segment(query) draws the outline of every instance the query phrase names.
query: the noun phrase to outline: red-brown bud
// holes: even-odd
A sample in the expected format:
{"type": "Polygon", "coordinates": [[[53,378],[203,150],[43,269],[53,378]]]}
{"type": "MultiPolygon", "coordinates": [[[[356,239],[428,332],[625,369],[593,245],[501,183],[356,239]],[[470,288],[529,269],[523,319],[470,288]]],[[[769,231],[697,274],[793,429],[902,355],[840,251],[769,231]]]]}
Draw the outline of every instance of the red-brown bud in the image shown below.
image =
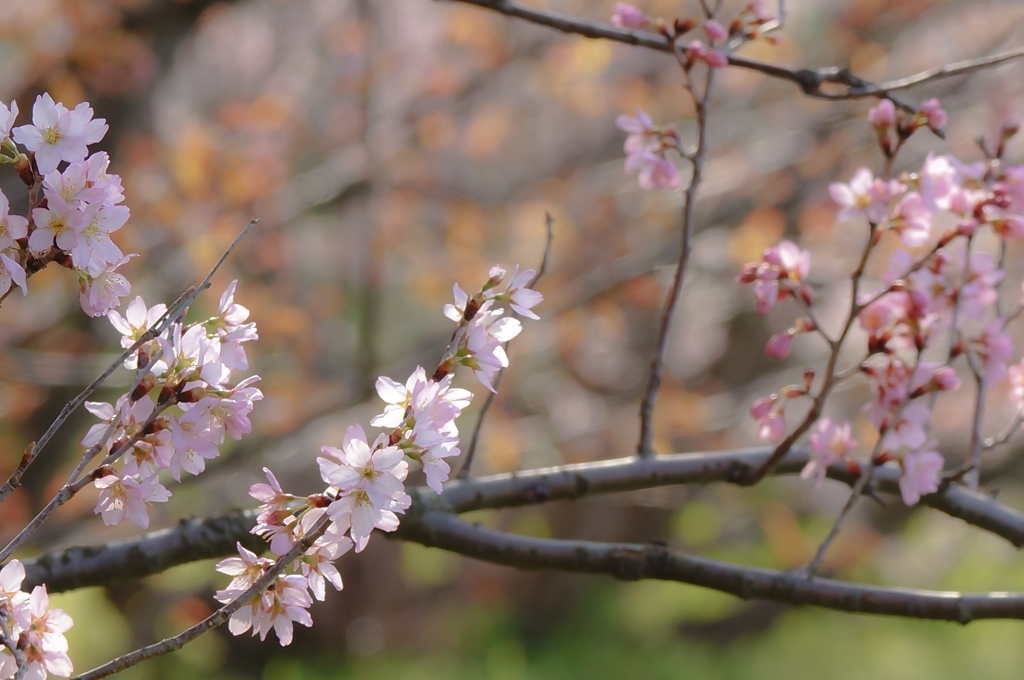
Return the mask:
{"type": "Polygon", "coordinates": [[[15,162],[15,168],[19,177],[25,185],[31,187],[35,182],[34,171],[33,173],[31,161],[27,158],[21,155],[15,162]]]}
{"type": "Polygon", "coordinates": [[[324,494],[315,494],[308,497],[307,501],[310,506],[316,508],[320,508],[327,507],[333,501],[324,494]]]}
{"type": "Polygon", "coordinates": [[[130,396],[131,401],[137,401],[150,392],[157,385],[157,378],[151,374],[147,374],[140,382],[132,392],[130,396]]]}
{"type": "Polygon", "coordinates": [[[188,390],[182,391],[178,396],[177,402],[181,403],[193,403],[208,396],[208,390],[204,387],[200,386],[188,390]]]}
{"type": "Polygon", "coordinates": [[[94,481],[102,478],[109,475],[114,474],[114,468],[108,465],[104,465],[99,467],[91,473],[90,478],[94,481]]]}

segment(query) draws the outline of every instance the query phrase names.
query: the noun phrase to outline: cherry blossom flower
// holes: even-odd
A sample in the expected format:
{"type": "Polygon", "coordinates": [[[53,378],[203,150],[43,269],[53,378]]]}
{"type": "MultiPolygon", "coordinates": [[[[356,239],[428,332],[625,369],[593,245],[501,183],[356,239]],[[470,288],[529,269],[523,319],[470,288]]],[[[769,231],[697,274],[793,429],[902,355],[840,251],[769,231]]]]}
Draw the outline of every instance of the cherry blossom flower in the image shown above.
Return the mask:
{"type": "Polygon", "coordinates": [[[842,207],[835,218],[841,222],[863,214],[871,223],[880,224],[888,217],[888,202],[905,191],[906,186],[895,180],[887,182],[881,179],[875,179],[868,168],[860,168],[855,173],[849,184],[833,183],[829,185],[830,195],[835,202],[842,207]]]}
{"type": "Polygon", "coordinates": [[[929,128],[935,131],[939,130],[945,126],[947,122],[947,114],[941,107],[938,99],[933,98],[922,102],[920,106],[920,113],[925,119],[929,128]]]}
{"type": "Polygon", "coordinates": [[[84,275],[81,286],[80,304],[87,315],[94,317],[105,315],[113,308],[120,306],[120,299],[130,293],[131,285],[124,276],[116,272],[117,268],[129,261],[134,255],[130,255],[115,263],[106,263],[94,257],[86,270],[79,270],[80,276],[84,275]]]}
{"type": "Polygon", "coordinates": [[[916,247],[928,242],[931,237],[932,223],[932,214],[921,195],[916,192],[908,192],[895,206],[890,224],[890,228],[897,233],[905,246],[910,247],[916,247]]]}
{"type": "Polygon", "coordinates": [[[781,406],[782,402],[776,395],[755,401],[750,410],[751,416],[759,421],[757,435],[760,440],[776,442],[781,440],[785,432],[786,425],[781,406]]]}
{"type": "Polygon", "coordinates": [[[233,578],[226,590],[242,592],[250,587],[265,573],[267,568],[273,564],[269,559],[261,558],[238,542],[236,544],[240,557],[230,557],[222,560],[214,567],[217,571],[233,577],[233,578]]]}
{"type": "Polygon", "coordinates": [[[19,108],[16,100],[12,100],[9,107],[0,101],[0,141],[3,141],[10,137],[12,127],[19,113],[19,108]]]}
{"type": "Polygon", "coordinates": [[[529,269],[520,272],[518,264],[510,277],[505,278],[505,271],[499,267],[504,284],[503,289],[493,289],[485,292],[486,298],[501,302],[508,302],[510,307],[519,315],[536,320],[540,318],[530,309],[543,301],[543,295],[536,291],[526,287],[534,278],[536,274],[535,270],[529,269]]]}
{"type": "Polygon", "coordinates": [[[1007,374],[1006,365],[1013,353],[1013,343],[1011,337],[1003,329],[1004,319],[998,318],[987,325],[980,336],[972,343],[976,352],[982,360],[986,381],[991,385],[1003,379],[1007,374]]]}
{"type": "Polygon", "coordinates": [[[56,608],[50,610],[46,585],[41,585],[34,588],[26,606],[13,608],[14,619],[22,632],[19,641],[27,666],[25,678],[33,680],[43,680],[48,673],[62,677],[69,677],[73,670],[72,664],[67,654],[68,644],[63,634],[72,627],[73,621],[62,609],[56,608]]]}
{"type": "Polygon", "coordinates": [[[890,127],[894,124],[896,115],[895,107],[892,101],[887,99],[882,99],[877,106],[869,109],[868,119],[871,125],[877,129],[886,129],[890,127]]]}
{"type": "Polygon", "coordinates": [[[32,125],[21,126],[13,130],[13,139],[34,153],[37,167],[42,175],[53,172],[61,160],[73,163],[84,161],[88,153],[87,145],[100,142],[108,128],[104,119],[93,120],[93,112],[89,104],[83,103],[70,111],[61,104],[55,103],[47,92],[38,96],[33,106],[32,125]]]}
{"type": "Polygon", "coordinates": [[[918,401],[909,403],[903,408],[895,424],[883,422],[883,426],[888,424],[882,443],[883,449],[891,451],[898,449],[901,445],[913,449],[919,448],[925,444],[927,436],[924,427],[932,415],[927,405],[918,401]]]}
{"type": "Polygon", "coordinates": [[[724,27],[721,24],[714,20],[708,20],[703,24],[703,28],[710,41],[715,42],[724,40],[728,37],[728,33],[724,27]]]}
{"type": "Polygon", "coordinates": [[[113,264],[123,259],[123,253],[111,240],[109,234],[121,228],[127,221],[130,215],[127,207],[123,206],[106,207],[101,204],[96,203],[86,206],[83,212],[83,224],[79,237],[79,243],[72,251],[73,264],[79,268],[87,267],[94,257],[106,264],[113,264]]]}
{"type": "Polygon", "coordinates": [[[69,252],[79,244],[79,235],[85,225],[85,215],[76,207],[66,203],[55,197],[48,202],[48,208],[35,208],[32,212],[33,220],[36,228],[29,237],[28,243],[31,250],[37,253],[41,253],[47,250],[56,243],[56,247],[69,252]]]}
{"type": "Polygon", "coordinates": [[[14,245],[15,240],[26,237],[27,233],[27,218],[19,215],[12,215],[9,213],[10,207],[9,201],[6,195],[0,190],[0,250],[5,250],[14,245]]]}
{"type": "Polygon", "coordinates": [[[916,452],[906,454],[901,461],[902,469],[898,482],[904,502],[909,506],[917,504],[922,496],[936,492],[939,488],[944,460],[940,454],[934,450],[935,442],[929,442],[926,448],[916,452]]]}
{"type": "Polygon", "coordinates": [[[634,6],[624,3],[617,3],[614,8],[613,13],[610,20],[613,26],[620,28],[626,28],[637,29],[646,27],[649,23],[649,17],[643,12],[634,6]]]}
{"type": "Polygon", "coordinates": [[[325,584],[329,582],[338,592],[344,589],[340,573],[333,563],[337,559],[349,551],[354,545],[351,539],[338,533],[335,525],[329,525],[328,529],[323,536],[316,541],[311,549],[298,559],[298,564],[302,574],[306,579],[310,591],[317,600],[324,601],[326,594],[325,584]]]}
{"type": "Polygon", "coordinates": [[[126,518],[144,529],[149,527],[148,507],[153,503],[167,501],[172,494],[158,482],[155,476],[150,478],[141,480],[131,476],[121,477],[111,474],[97,480],[93,483],[101,492],[94,513],[101,514],[105,525],[117,525],[126,518]]]}
{"type": "Polygon", "coordinates": [[[639,109],[635,118],[622,115],[616,119],[616,126],[628,133],[624,146],[626,155],[625,170],[629,175],[637,171],[639,185],[643,190],[660,189],[677,189],[681,187],[681,179],[675,165],[664,156],[667,150],[676,146],[678,135],[672,127],[659,129],[645,112],[639,109]]]}
{"type": "Polygon", "coordinates": [[[766,345],[765,352],[766,356],[782,359],[787,357],[791,348],[794,335],[788,332],[782,334],[772,335],[766,345]]]}
{"type": "Polygon", "coordinates": [[[18,286],[21,290],[23,295],[27,295],[26,280],[26,274],[22,266],[5,253],[0,252],[0,295],[7,293],[13,284],[18,286]]]}
{"type": "Polygon", "coordinates": [[[687,61],[691,65],[699,60],[704,61],[710,68],[719,68],[728,65],[728,57],[722,52],[716,49],[710,48],[698,40],[694,40],[688,46],[686,52],[687,61]]]}
{"type": "Polygon", "coordinates": [[[343,449],[345,464],[337,467],[326,475],[324,481],[344,491],[348,491],[358,488],[366,492],[374,505],[385,506],[397,494],[401,494],[404,488],[403,483],[408,473],[408,465],[401,450],[393,445],[372,450],[366,440],[365,434],[359,424],[349,427],[350,435],[343,449]]]}
{"type": "Polygon", "coordinates": [[[989,253],[977,252],[970,255],[967,282],[960,288],[960,310],[966,317],[978,320],[982,319],[987,311],[998,299],[997,285],[1003,279],[1005,272],[998,268],[996,261],[989,253]]]}
{"type": "Polygon", "coordinates": [[[815,431],[811,436],[811,458],[802,470],[800,477],[806,479],[815,477],[815,488],[820,486],[826,474],[828,467],[843,460],[856,445],[856,441],[851,438],[849,422],[844,422],[841,426],[827,417],[819,421],[815,431]]]}

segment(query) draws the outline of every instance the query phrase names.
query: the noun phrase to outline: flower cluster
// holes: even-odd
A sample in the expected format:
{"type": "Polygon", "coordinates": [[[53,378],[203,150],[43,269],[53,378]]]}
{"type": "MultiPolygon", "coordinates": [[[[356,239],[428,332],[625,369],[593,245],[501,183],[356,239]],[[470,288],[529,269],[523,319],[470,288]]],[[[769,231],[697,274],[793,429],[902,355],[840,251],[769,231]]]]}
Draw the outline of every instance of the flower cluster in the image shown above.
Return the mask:
{"type": "Polygon", "coordinates": [[[617,118],[616,125],[628,134],[624,146],[624,150],[626,154],[625,169],[627,173],[638,172],[638,184],[643,190],[660,189],[680,189],[682,180],[675,165],[667,157],[668,150],[679,150],[679,134],[673,126],[656,126],[648,115],[638,108],[636,118],[622,115],[617,118]]]}
{"type": "MultiPolygon", "coordinates": [[[[360,425],[348,426],[340,447],[323,446],[318,461],[321,477],[328,486],[323,492],[305,497],[286,493],[270,470],[265,469],[267,482],[252,485],[249,494],[262,503],[253,532],[267,540],[272,553],[280,558],[325,520],[326,528],[291,567],[293,574],[278,573],[272,586],[232,615],[228,627],[236,636],[249,630],[263,640],[272,628],[283,646],[291,642],[294,622],[307,626],[313,624],[307,610],[314,599],[324,600],[327,582],[340,591],[343,583],[333,562],[351,549],[361,553],[374,530],[393,531],[399,526],[399,517],[412,504],[404,486],[412,461],[420,464],[429,487],[439,494],[450,475],[448,459],[459,455],[459,434],[455,421],[474,396],[468,390],[452,387],[453,370],[460,365],[470,368],[479,381],[492,392],[495,374],[509,363],[502,345],[522,331],[519,319],[504,316],[504,303],[521,316],[537,319],[532,309],[543,297],[529,287],[535,276],[534,270],[508,272],[499,266],[490,269],[488,282],[472,297],[455,284],[455,302],[445,306],[444,314],[458,325],[444,358],[431,377],[419,366],[403,384],[382,375],[375,386],[385,405],[383,411],[371,420],[371,425],[386,430],[371,440],[360,425]]],[[[220,602],[232,602],[264,576],[276,560],[258,557],[239,544],[240,557],[224,559],[216,568],[234,579],[215,595],[220,602]]]]}
{"type": "MultiPolygon", "coordinates": [[[[923,397],[961,386],[953,365],[961,356],[982,385],[990,389],[1009,374],[1020,384],[1024,365],[1008,367],[1015,349],[1005,326],[1011,317],[1000,308],[1000,286],[1006,274],[987,243],[1003,243],[1024,237],[1024,166],[1005,166],[997,155],[983,162],[965,163],[949,155],[929,154],[920,169],[894,178],[876,178],[868,168],[857,169],[849,183],[832,183],[830,193],[840,207],[837,220],[865,220],[870,228],[864,260],[889,231],[896,247],[880,280],[881,287],[870,294],[858,293],[847,328],[856,322],[866,334],[866,350],[858,368],[867,381],[872,395],[863,412],[879,434],[871,464],[897,459],[901,466],[900,488],[906,504],[938,489],[943,461],[928,433],[935,399],[923,397]],[[986,241],[976,237],[987,230],[986,241]]],[[[766,313],[785,298],[797,296],[807,314],[785,335],[772,337],[765,352],[784,358],[794,335],[816,329],[809,312],[814,300],[806,281],[810,265],[810,255],[787,240],[765,251],[763,261],[747,264],[737,280],[753,284],[758,313],[766,313]]],[[[869,113],[869,120],[878,132],[883,152],[890,159],[904,139],[923,126],[939,132],[947,119],[937,101],[926,102],[916,114],[903,114],[885,99],[869,113]],[[896,131],[895,147],[889,133],[896,131]]],[[[803,473],[820,479],[826,466],[843,461],[852,448],[848,423],[840,426],[825,418],[812,435],[812,459],[803,473]]],[[[783,412],[785,398],[807,394],[798,390],[757,400],[750,412],[758,421],[759,438],[779,442],[787,430],[783,412]]],[[[1024,407],[1024,398],[1016,397],[1015,406],[1024,407]]]]}
{"type": "Polygon", "coordinates": [[[111,240],[110,234],[123,226],[129,218],[129,209],[122,205],[123,195],[120,178],[108,172],[109,158],[104,151],[89,155],[88,146],[100,142],[108,129],[105,119],[96,119],[90,106],[84,102],[70,110],[45,93],[37,97],[32,110],[32,124],[11,128],[19,110],[15,101],[8,107],[0,103],[0,163],[12,163],[29,189],[30,209],[26,216],[9,214],[10,200],[0,191],[0,295],[7,294],[14,284],[27,294],[26,277],[51,262],[70,269],[77,275],[81,291],[80,304],[89,316],[99,316],[120,305],[120,299],[130,293],[130,283],[116,270],[129,260],[111,240]],[[27,152],[18,150],[19,143],[27,152]],[[36,201],[40,188],[42,197],[36,201]]]}
{"type": "MultiPolygon", "coordinates": [[[[258,338],[255,324],[247,321],[249,310],[233,301],[236,284],[233,280],[221,298],[217,315],[204,321],[185,325],[177,320],[156,338],[143,344],[125,365],[138,371],[137,387],[113,403],[87,402],[85,407],[102,421],[91,428],[81,443],[106,456],[94,475],[94,484],[101,492],[95,510],[109,526],[127,519],[145,529],[149,523],[148,507],[153,503],[167,501],[171,494],[158,480],[163,469],[179,482],[183,471],[194,476],[204,472],[206,461],[217,457],[226,434],[237,440],[252,430],[248,415],[263,394],[253,384],[260,379],[255,375],[232,385],[232,372],[249,368],[243,344],[258,338]]],[[[167,311],[162,303],[149,309],[140,296],[126,307],[124,317],[112,309],[107,315],[112,324],[122,335],[122,345],[128,347],[146,334],[167,311]]]]}
{"type": "MultiPolygon", "coordinates": [[[[45,584],[36,586],[31,593],[22,592],[21,588],[25,575],[25,569],[18,560],[12,559],[0,571],[0,614],[17,647],[21,653],[25,667],[24,678],[31,680],[43,680],[50,674],[68,678],[74,669],[67,653],[68,644],[64,634],[73,624],[72,619],[61,609],[49,607],[49,600],[45,584]]],[[[0,649],[0,677],[4,680],[18,676],[18,662],[7,647],[3,645],[0,649]]]]}

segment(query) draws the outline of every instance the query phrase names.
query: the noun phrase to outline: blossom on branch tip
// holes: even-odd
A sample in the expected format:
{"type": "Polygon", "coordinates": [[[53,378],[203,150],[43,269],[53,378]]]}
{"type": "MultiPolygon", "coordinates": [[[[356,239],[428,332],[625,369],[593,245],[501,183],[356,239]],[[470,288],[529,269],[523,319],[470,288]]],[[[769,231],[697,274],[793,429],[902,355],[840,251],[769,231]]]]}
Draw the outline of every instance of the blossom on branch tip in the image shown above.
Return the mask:
{"type": "Polygon", "coordinates": [[[677,189],[681,187],[681,178],[675,166],[665,155],[669,149],[678,148],[678,134],[672,126],[661,128],[654,125],[650,117],[638,108],[636,117],[621,115],[616,119],[616,126],[628,133],[623,149],[626,154],[625,170],[629,175],[637,171],[639,185],[643,190],[660,189],[677,189]]]}
{"type": "Polygon", "coordinates": [[[616,3],[610,21],[612,25],[621,28],[637,29],[646,27],[650,23],[650,19],[644,12],[637,8],[626,3],[616,3]]]}
{"type": "Polygon", "coordinates": [[[948,118],[946,113],[941,107],[938,99],[932,98],[921,103],[920,108],[920,114],[925,119],[927,126],[934,131],[938,131],[946,125],[948,118]]]}
{"type": "Polygon", "coordinates": [[[850,422],[845,422],[840,426],[829,418],[825,417],[820,420],[814,432],[811,436],[811,458],[800,473],[801,479],[815,478],[815,488],[820,487],[829,466],[844,460],[857,444],[851,436],[850,422]]]}
{"type": "Polygon", "coordinates": [[[868,168],[860,168],[855,173],[849,184],[837,182],[829,185],[829,191],[832,198],[841,208],[836,217],[838,221],[842,222],[856,216],[863,215],[873,224],[882,223],[889,215],[888,203],[906,190],[906,186],[895,180],[887,181],[875,178],[868,168]]]}
{"type": "Polygon", "coordinates": [[[12,100],[9,107],[0,101],[0,143],[10,137],[12,127],[19,113],[19,108],[16,100],[12,100]]]}
{"type": "Polygon", "coordinates": [[[147,479],[140,479],[130,476],[107,475],[95,481],[94,485],[101,491],[94,513],[101,514],[105,525],[117,525],[126,518],[144,529],[148,528],[149,522],[148,508],[152,503],[165,502],[171,497],[170,492],[158,482],[155,476],[147,479]]]}
{"type": "Polygon", "coordinates": [[[883,130],[889,128],[895,123],[896,113],[895,107],[892,101],[888,99],[882,99],[877,105],[869,110],[868,119],[870,124],[877,129],[883,130]]]}
{"type": "Polygon", "coordinates": [[[901,461],[901,472],[898,483],[904,501],[909,507],[917,504],[922,496],[936,492],[939,488],[944,460],[940,453],[934,450],[936,442],[929,442],[926,449],[906,454],[901,461]]]}
{"type": "Polygon", "coordinates": [[[9,214],[10,204],[6,195],[0,190],[0,250],[5,250],[13,246],[16,240],[26,237],[28,221],[26,217],[9,214]]]}
{"type": "Polygon", "coordinates": [[[61,161],[72,163],[84,161],[88,153],[87,145],[99,142],[109,129],[104,119],[93,119],[93,110],[88,104],[82,103],[70,111],[60,103],[55,103],[47,92],[38,96],[33,106],[32,124],[13,129],[13,139],[34,153],[39,172],[43,175],[53,172],[61,161]]]}

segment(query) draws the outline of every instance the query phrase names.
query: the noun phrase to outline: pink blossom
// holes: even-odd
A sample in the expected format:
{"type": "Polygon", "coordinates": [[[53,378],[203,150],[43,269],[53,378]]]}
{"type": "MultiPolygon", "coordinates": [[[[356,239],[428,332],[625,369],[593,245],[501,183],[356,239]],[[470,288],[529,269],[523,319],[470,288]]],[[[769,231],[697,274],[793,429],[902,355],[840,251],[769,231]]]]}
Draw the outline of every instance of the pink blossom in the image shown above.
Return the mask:
{"type": "Polygon", "coordinates": [[[238,542],[236,545],[240,556],[226,558],[220,561],[215,567],[217,571],[233,577],[227,589],[241,592],[252,586],[265,572],[272,563],[269,559],[261,558],[238,542]]]}
{"type": "Polygon", "coordinates": [[[313,547],[302,556],[297,562],[312,594],[318,601],[324,601],[326,594],[325,584],[329,582],[338,591],[342,590],[343,585],[340,573],[333,562],[351,549],[354,544],[350,538],[331,531],[336,525],[329,525],[327,532],[315,542],[313,547]]]}
{"type": "Polygon", "coordinates": [[[349,527],[349,533],[354,543],[356,552],[361,552],[365,547],[374,528],[390,532],[398,528],[399,521],[395,511],[404,511],[408,506],[408,497],[403,495],[397,502],[389,502],[388,507],[378,507],[363,488],[355,488],[342,496],[327,508],[331,521],[339,524],[339,529],[349,527]]]}
{"type": "Polygon", "coordinates": [[[969,318],[980,320],[985,314],[988,308],[998,300],[998,292],[995,286],[1003,279],[1005,272],[999,269],[995,260],[989,253],[977,252],[970,255],[969,264],[968,280],[962,287],[960,293],[960,307],[963,314],[969,318]]]}
{"type": "Polygon", "coordinates": [[[837,220],[844,221],[856,216],[863,215],[873,224],[879,224],[885,221],[889,214],[889,203],[906,192],[907,186],[897,180],[884,180],[880,178],[874,178],[870,170],[866,168],[860,168],[855,173],[849,184],[837,183],[830,184],[829,189],[832,199],[843,208],[837,214],[837,220]]]}
{"type": "Polygon", "coordinates": [[[111,309],[120,305],[120,298],[129,294],[132,286],[124,276],[116,272],[117,268],[129,261],[134,255],[130,255],[115,263],[105,263],[94,257],[89,266],[86,270],[77,270],[81,277],[84,273],[84,279],[81,284],[80,304],[88,316],[95,317],[107,314],[111,309]]]}
{"type": "Polygon", "coordinates": [[[626,28],[637,29],[646,27],[649,22],[649,17],[643,12],[634,6],[624,3],[617,3],[614,8],[611,20],[612,25],[621,28],[626,28]]]}
{"type": "Polygon", "coordinates": [[[166,311],[166,306],[162,302],[148,309],[141,295],[137,296],[126,308],[123,318],[117,311],[112,310],[107,313],[107,318],[117,331],[122,334],[121,346],[125,348],[129,347],[152,327],[156,324],[166,311]]]}
{"type": "Polygon", "coordinates": [[[728,64],[728,58],[725,54],[718,50],[710,48],[698,40],[693,40],[687,48],[686,55],[688,61],[691,65],[698,60],[702,60],[710,67],[714,68],[723,67],[728,64]]]}
{"type": "Polygon", "coordinates": [[[922,102],[920,106],[920,113],[926,119],[928,127],[937,132],[947,124],[947,114],[941,107],[938,99],[933,98],[922,102]]]}
{"type": "Polygon", "coordinates": [[[71,251],[74,265],[79,268],[86,268],[94,257],[105,264],[113,264],[123,259],[123,253],[111,240],[109,234],[121,228],[129,219],[129,209],[124,206],[105,207],[101,204],[96,203],[86,206],[83,212],[83,226],[79,235],[79,244],[71,251]]]}
{"type": "Polygon", "coordinates": [[[19,113],[19,108],[16,100],[12,100],[9,107],[0,101],[0,142],[10,137],[12,127],[19,113]]]}
{"type": "Polygon", "coordinates": [[[1011,387],[1009,395],[1010,402],[1018,413],[1024,409],[1024,360],[1022,362],[1009,367],[1008,372],[1011,387]]]}
{"type": "Polygon", "coordinates": [[[1013,353],[1013,343],[1011,337],[1003,329],[1004,319],[998,318],[987,325],[980,336],[973,342],[976,353],[982,358],[986,382],[991,385],[1006,377],[1007,373],[1006,365],[1013,353]]]}
{"type": "Polygon", "coordinates": [[[375,506],[386,507],[390,499],[403,492],[404,488],[403,483],[408,473],[408,464],[404,459],[404,453],[397,447],[391,446],[375,449],[371,449],[360,426],[356,425],[349,428],[350,435],[343,447],[344,464],[330,470],[323,480],[343,491],[348,491],[358,488],[366,492],[375,506]]]}
{"type": "Polygon", "coordinates": [[[26,606],[14,608],[13,614],[16,624],[22,631],[18,645],[22,649],[28,668],[24,678],[35,680],[43,680],[48,673],[62,677],[69,677],[73,669],[71,662],[67,654],[68,644],[63,634],[73,626],[72,619],[62,609],[54,608],[50,610],[46,585],[41,585],[34,588],[26,606]]]}
{"type": "Polygon", "coordinates": [[[0,190],[0,250],[5,250],[14,245],[15,240],[26,237],[27,233],[27,218],[19,215],[13,215],[9,214],[10,206],[9,201],[4,193],[0,190]]]}
{"type": "Polygon", "coordinates": [[[870,109],[868,116],[869,121],[872,126],[878,129],[886,129],[894,124],[896,114],[894,105],[892,101],[887,99],[882,99],[877,106],[870,109]]]}
{"type": "Polygon", "coordinates": [[[17,285],[22,291],[23,295],[27,295],[26,280],[26,274],[22,266],[5,253],[0,252],[0,295],[6,293],[11,288],[12,284],[17,285]]]}
{"type": "Polygon", "coordinates": [[[895,206],[890,226],[892,230],[897,232],[904,245],[908,247],[916,247],[928,242],[931,237],[931,213],[921,195],[916,192],[908,192],[895,206]]]}
{"type": "Polygon", "coordinates": [[[909,403],[903,408],[898,420],[895,424],[889,423],[882,441],[883,450],[896,451],[901,445],[911,449],[919,448],[925,444],[927,436],[924,427],[932,415],[927,405],[919,401],[909,403]]]}
{"type": "Polygon", "coordinates": [[[856,441],[851,438],[849,421],[840,426],[829,418],[825,417],[819,421],[815,431],[811,436],[811,459],[802,470],[800,476],[805,479],[815,477],[815,488],[819,487],[826,474],[828,467],[843,460],[856,445],[856,441]]]}
{"type": "Polygon", "coordinates": [[[790,351],[794,335],[788,332],[787,333],[779,334],[771,336],[765,348],[765,355],[774,358],[783,359],[787,357],[790,351]]]}
{"type": "Polygon", "coordinates": [[[85,225],[85,215],[77,208],[55,197],[49,201],[47,208],[35,208],[32,212],[32,217],[36,228],[29,237],[28,244],[31,250],[36,253],[41,253],[47,250],[56,243],[56,247],[62,250],[70,251],[78,245],[80,234],[85,225]]]}
{"type": "Polygon", "coordinates": [[[155,476],[141,480],[132,476],[119,477],[115,475],[108,475],[95,481],[94,485],[101,491],[94,513],[101,514],[105,525],[117,525],[126,518],[145,530],[149,524],[148,507],[153,503],[167,501],[172,494],[158,482],[155,476]]]}
{"type": "Polygon", "coordinates": [[[936,492],[941,482],[941,473],[944,463],[943,457],[934,448],[936,442],[928,442],[927,449],[906,454],[901,461],[902,469],[898,482],[904,502],[909,506],[917,504],[922,496],[936,492]]]}
{"type": "Polygon", "coordinates": [[[18,127],[13,130],[14,140],[34,153],[39,173],[45,175],[54,171],[62,160],[72,163],[84,161],[88,153],[87,145],[100,142],[108,128],[104,119],[93,120],[93,111],[85,102],[70,111],[61,104],[55,103],[47,92],[38,96],[33,106],[33,124],[18,127]]]}
{"type": "Polygon", "coordinates": [[[485,291],[485,298],[508,302],[512,309],[517,313],[528,318],[535,319],[540,319],[531,309],[543,300],[543,295],[538,292],[526,287],[533,279],[536,273],[534,269],[527,269],[520,273],[518,264],[510,277],[505,278],[503,269],[501,271],[504,284],[501,289],[493,289],[485,291]]]}
{"type": "Polygon", "coordinates": [[[724,27],[721,24],[714,20],[709,20],[704,23],[703,28],[710,41],[715,42],[724,40],[728,37],[728,33],[724,27]]]}

